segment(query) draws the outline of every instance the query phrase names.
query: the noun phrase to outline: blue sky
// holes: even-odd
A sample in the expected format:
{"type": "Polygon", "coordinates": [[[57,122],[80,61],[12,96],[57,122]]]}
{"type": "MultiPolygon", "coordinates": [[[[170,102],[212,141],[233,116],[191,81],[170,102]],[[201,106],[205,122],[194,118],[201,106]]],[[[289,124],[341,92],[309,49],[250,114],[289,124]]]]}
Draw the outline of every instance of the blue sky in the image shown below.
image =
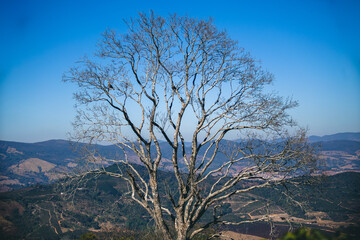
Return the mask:
{"type": "Polygon", "coordinates": [[[152,1],[74,1],[4,0],[0,5],[0,139],[5,140],[31,142],[53,139],[66,138],[66,133],[71,130],[71,122],[74,118],[73,86],[62,82],[62,74],[72,66],[76,60],[85,55],[90,55],[96,50],[96,43],[105,28],[115,28],[122,32],[127,31],[123,19],[137,16],[138,11],[147,13],[152,9],[157,14],[165,16],[171,13],[201,18],[212,17],[218,28],[227,30],[230,36],[262,63],[263,67],[275,75],[275,82],[272,87],[283,96],[289,96],[299,101],[300,106],[290,112],[302,127],[309,127],[309,134],[322,135],[339,132],[360,131],[360,13],[360,1],[333,0],[291,1],[249,1],[152,1]]]}

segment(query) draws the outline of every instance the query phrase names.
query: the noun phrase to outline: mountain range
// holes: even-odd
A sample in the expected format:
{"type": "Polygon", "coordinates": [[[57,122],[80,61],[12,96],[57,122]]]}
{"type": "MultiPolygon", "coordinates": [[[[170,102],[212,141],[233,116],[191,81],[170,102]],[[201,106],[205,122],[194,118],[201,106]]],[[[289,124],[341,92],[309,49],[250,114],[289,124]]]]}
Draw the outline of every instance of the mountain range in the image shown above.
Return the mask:
{"type": "MultiPolygon", "coordinates": [[[[52,182],[84,167],[85,162],[83,148],[87,145],[64,140],[50,140],[48,141],[33,143],[27,143],[4,141],[0,141],[0,192],[8,191],[36,184],[46,184],[52,182]]],[[[309,136],[309,141],[316,145],[319,149],[320,157],[322,160],[322,167],[324,172],[328,174],[334,174],[349,171],[360,171],[360,133],[338,133],[333,135],[327,135],[322,137],[314,136],[309,136]]],[[[114,145],[91,145],[92,149],[96,151],[106,159],[117,159],[123,157],[124,153],[119,148],[114,145]]],[[[171,151],[170,147],[166,142],[162,142],[161,146],[163,153],[162,170],[171,170],[171,151]]],[[[127,152],[129,160],[135,163],[141,163],[133,152],[127,152]]],[[[216,156],[214,163],[215,167],[223,162],[221,153],[216,156]]],[[[105,161],[103,163],[107,166],[111,164],[105,161]]],[[[236,143],[239,141],[232,141],[236,143]]]]}
{"type": "Polygon", "coordinates": [[[319,136],[314,136],[316,135],[309,136],[309,141],[312,142],[318,142],[322,141],[322,142],[326,141],[345,140],[356,141],[360,141],[360,133],[358,132],[346,132],[342,133],[338,133],[329,135],[319,136]]]}
{"type": "MultiPolygon", "coordinates": [[[[76,171],[84,167],[83,154],[82,150],[85,144],[77,144],[64,140],[51,140],[37,143],[27,143],[0,141],[0,184],[2,192],[0,196],[0,239],[70,239],[79,238],[80,234],[91,231],[97,233],[99,237],[107,238],[117,230],[117,238],[124,236],[134,236],[139,238],[146,228],[151,227],[149,215],[131,200],[128,194],[128,187],[124,181],[107,176],[85,179],[81,184],[73,183],[66,177],[67,173],[76,171]]],[[[299,224],[318,228],[331,233],[336,229],[358,222],[360,217],[360,192],[358,187],[360,183],[360,143],[357,139],[358,133],[342,133],[321,137],[311,137],[310,141],[318,146],[324,172],[329,176],[325,179],[319,179],[318,183],[300,189],[297,185],[290,185],[286,187],[294,193],[294,199],[298,201],[307,199],[306,210],[295,205],[290,205],[277,188],[255,190],[247,194],[232,197],[222,203],[221,210],[229,221],[243,219],[243,220],[260,218],[264,213],[262,208],[268,203],[271,215],[280,233],[288,230],[289,221],[296,226],[299,224]]],[[[229,229],[220,229],[255,235],[261,237],[268,237],[270,227],[262,222],[255,225],[245,225],[229,229]]],[[[121,158],[123,153],[115,146],[92,145],[92,149],[98,152],[107,159],[121,158]]],[[[159,171],[159,177],[164,183],[160,191],[165,197],[165,188],[176,186],[176,181],[170,171],[159,171]]],[[[138,171],[145,171],[143,166],[135,164],[138,171]]],[[[130,155],[134,163],[138,161],[135,155],[130,155]]],[[[212,217],[210,213],[204,216],[204,221],[212,217]]],[[[162,148],[166,150],[168,143],[162,142],[162,148]]],[[[170,166],[164,164],[162,170],[169,170],[170,166]]],[[[167,152],[164,156],[164,163],[170,156],[167,152]]],[[[221,162],[221,155],[217,160],[221,162]]],[[[114,167],[109,164],[108,168],[114,167]]]]}

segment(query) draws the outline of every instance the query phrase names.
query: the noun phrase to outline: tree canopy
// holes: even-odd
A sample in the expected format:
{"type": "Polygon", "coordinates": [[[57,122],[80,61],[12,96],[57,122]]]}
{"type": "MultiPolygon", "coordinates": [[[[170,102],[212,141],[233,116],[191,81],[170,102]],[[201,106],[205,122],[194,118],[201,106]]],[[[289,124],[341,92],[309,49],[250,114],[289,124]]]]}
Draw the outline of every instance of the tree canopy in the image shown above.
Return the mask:
{"type": "MultiPolygon", "coordinates": [[[[311,173],[317,163],[313,149],[307,142],[305,132],[298,127],[286,111],[298,105],[295,101],[281,97],[266,88],[273,82],[273,76],[262,68],[257,61],[253,58],[223,31],[217,29],[211,20],[203,20],[173,15],[166,18],[152,14],[140,14],[138,18],[127,21],[128,33],[120,34],[113,30],[105,31],[94,56],[82,59],[64,75],[64,80],[77,84],[79,90],[74,94],[78,102],[78,115],[74,123],[75,131],[74,137],[80,141],[97,142],[107,142],[117,145],[123,154],[117,159],[103,159],[95,152],[89,151],[86,160],[101,165],[88,171],[123,178],[129,183],[131,198],[148,211],[153,218],[164,239],[189,239],[208,226],[215,223],[240,224],[223,221],[221,211],[217,211],[219,204],[233,195],[245,193],[255,189],[283,183],[292,177],[311,173]],[[176,191],[168,191],[166,196],[160,195],[158,171],[168,165],[176,178],[176,191]],[[202,227],[195,227],[197,222],[209,209],[213,209],[213,221],[202,227]],[[108,171],[101,163],[113,163],[119,166],[119,172],[108,171]],[[146,167],[146,173],[137,171],[134,162],[140,163],[146,167]],[[252,180],[250,185],[239,187],[238,183],[247,180],[252,180]],[[238,141],[226,141],[237,136],[238,141]],[[175,228],[175,234],[169,230],[175,228]]],[[[245,220],[240,222],[267,221],[268,215],[262,218],[245,220]]]]}

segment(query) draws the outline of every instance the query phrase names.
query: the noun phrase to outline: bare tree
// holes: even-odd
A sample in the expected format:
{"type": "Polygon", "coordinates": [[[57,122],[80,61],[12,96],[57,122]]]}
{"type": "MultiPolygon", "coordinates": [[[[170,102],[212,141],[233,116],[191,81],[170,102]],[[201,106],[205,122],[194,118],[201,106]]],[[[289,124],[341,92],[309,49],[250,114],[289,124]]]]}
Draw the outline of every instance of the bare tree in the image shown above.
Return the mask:
{"type": "MultiPolygon", "coordinates": [[[[312,149],[306,142],[304,131],[295,131],[296,125],[286,111],[296,106],[297,102],[279,97],[265,88],[273,81],[272,75],[262,69],[255,60],[223,31],[219,31],[210,20],[201,20],[173,15],[165,18],[153,14],[147,15],[141,13],[138,19],[132,19],[127,22],[128,32],[123,35],[109,30],[104,33],[94,57],[82,60],[64,76],[64,80],[77,84],[79,89],[75,96],[79,103],[77,119],[74,124],[77,138],[82,141],[97,142],[109,142],[119,147],[124,155],[119,159],[104,159],[119,166],[119,171],[110,172],[104,166],[88,172],[105,174],[126,180],[131,188],[131,198],[148,211],[165,239],[189,239],[213,223],[238,224],[223,221],[217,210],[217,204],[236,194],[246,193],[254,189],[282,183],[291,177],[310,173],[315,161],[312,149]],[[164,198],[159,191],[161,180],[157,174],[165,162],[169,164],[177,183],[176,191],[168,191],[166,196],[172,207],[165,207],[164,198]],[[203,227],[194,228],[196,224],[208,209],[213,209],[214,220],[203,227]],[[145,175],[137,170],[134,161],[138,161],[147,168],[145,175]],[[238,187],[238,183],[245,180],[258,180],[245,187],[238,187]],[[225,141],[227,137],[243,139],[237,142],[225,141]],[[176,229],[174,234],[168,229],[176,229]]],[[[99,154],[93,154],[87,160],[101,163],[99,154]]],[[[245,221],[250,222],[268,219],[266,215],[260,219],[245,221]]]]}

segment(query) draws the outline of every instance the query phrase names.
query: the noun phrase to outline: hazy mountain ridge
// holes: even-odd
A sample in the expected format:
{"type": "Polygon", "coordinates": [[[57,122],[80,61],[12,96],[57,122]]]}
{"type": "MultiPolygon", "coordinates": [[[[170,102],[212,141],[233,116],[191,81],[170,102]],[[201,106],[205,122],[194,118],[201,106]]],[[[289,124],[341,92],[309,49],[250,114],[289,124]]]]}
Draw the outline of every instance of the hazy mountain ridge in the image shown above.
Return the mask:
{"type": "Polygon", "coordinates": [[[360,141],[360,133],[358,132],[346,132],[342,133],[338,133],[329,135],[319,136],[314,136],[316,135],[309,136],[309,141],[312,142],[328,141],[341,140],[347,140],[356,141],[360,141]]]}
{"type": "Polygon", "coordinates": [[[5,191],[22,186],[26,186],[38,183],[48,183],[57,176],[60,177],[60,174],[70,170],[71,166],[75,166],[73,162],[76,157],[78,156],[66,146],[70,146],[69,142],[65,141],[52,140],[52,141],[37,143],[25,143],[0,141],[0,156],[1,160],[0,165],[0,187],[1,191],[5,191]]]}
{"type": "MultiPolygon", "coordinates": [[[[50,140],[48,141],[33,143],[27,143],[4,141],[0,141],[0,191],[8,191],[14,189],[39,183],[45,184],[62,177],[66,174],[73,171],[80,167],[85,161],[79,161],[83,153],[82,149],[86,144],[80,144],[65,140],[50,140]]],[[[320,139],[321,141],[315,143],[320,147],[321,158],[324,164],[322,166],[323,170],[330,174],[349,171],[360,171],[360,141],[356,141],[357,137],[360,133],[339,133],[337,134],[320,137],[311,136],[308,140],[320,139]],[[342,136],[345,140],[341,140],[342,136]]],[[[118,159],[124,156],[121,150],[114,145],[94,145],[91,147],[107,159],[118,159]]],[[[161,147],[164,153],[161,168],[164,170],[171,170],[171,156],[172,152],[168,143],[161,141],[161,147]]],[[[218,153],[214,162],[214,168],[222,163],[223,153],[218,153]]],[[[140,163],[137,156],[131,152],[127,152],[130,161],[136,163],[140,163]]],[[[228,143],[241,144],[237,141],[227,141],[228,143]]],[[[180,168],[186,166],[180,162],[180,168]]],[[[188,143],[187,150],[192,147],[188,143]]],[[[199,157],[204,153],[200,152],[199,157]]]]}
{"type": "MultiPolygon", "coordinates": [[[[77,143],[65,140],[51,140],[43,142],[29,143],[14,142],[4,141],[0,141],[0,191],[7,191],[21,187],[36,184],[46,184],[62,177],[69,173],[73,172],[82,167],[86,163],[81,158],[85,155],[84,147],[88,145],[81,143],[77,143]]],[[[114,159],[122,155],[121,151],[114,145],[107,146],[101,145],[92,145],[91,149],[98,152],[107,159],[114,159]]],[[[105,161],[105,165],[108,165],[105,161]]]]}

